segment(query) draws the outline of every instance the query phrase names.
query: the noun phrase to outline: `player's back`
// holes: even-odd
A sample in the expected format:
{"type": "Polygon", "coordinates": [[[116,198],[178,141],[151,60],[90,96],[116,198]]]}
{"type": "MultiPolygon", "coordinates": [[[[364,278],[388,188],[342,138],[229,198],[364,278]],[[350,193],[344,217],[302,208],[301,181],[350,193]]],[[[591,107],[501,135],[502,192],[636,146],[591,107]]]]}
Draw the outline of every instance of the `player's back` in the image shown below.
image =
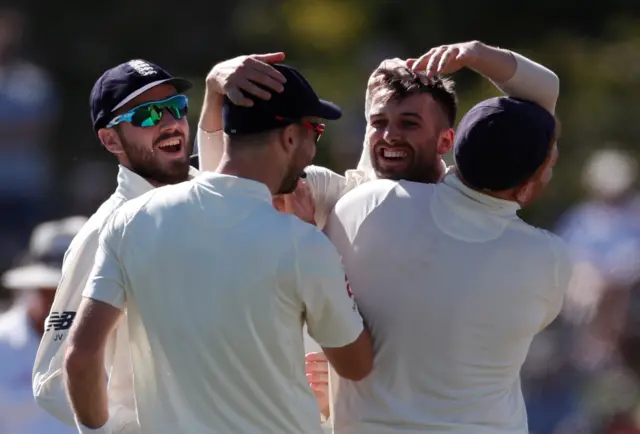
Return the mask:
{"type": "Polygon", "coordinates": [[[126,272],[128,315],[135,380],[135,390],[141,427],[155,433],[176,433],[321,432],[316,402],[305,380],[302,329],[304,307],[297,290],[296,249],[308,237],[323,237],[317,230],[292,216],[279,213],[272,207],[270,194],[264,184],[228,176],[208,174],[191,182],[158,189],[129,206],[131,220],[126,225],[120,257],[126,272]]]}
{"type": "Polygon", "coordinates": [[[336,433],[421,433],[425,432],[488,433],[527,433],[526,413],[520,388],[519,371],[534,335],[554,319],[558,312],[567,280],[568,261],[563,247],[555,236],[525,224],[516,216],[517,204],[475,193],[450,174],[443,184],[431,185],[399,181],[375,181],[359,187],[340,200],[329,222],[328,234],[341,254],[361,312],[370,327],[375,346],[375,369],[368,378],[357,383],[341,380],[334,415],[336,433]]]}

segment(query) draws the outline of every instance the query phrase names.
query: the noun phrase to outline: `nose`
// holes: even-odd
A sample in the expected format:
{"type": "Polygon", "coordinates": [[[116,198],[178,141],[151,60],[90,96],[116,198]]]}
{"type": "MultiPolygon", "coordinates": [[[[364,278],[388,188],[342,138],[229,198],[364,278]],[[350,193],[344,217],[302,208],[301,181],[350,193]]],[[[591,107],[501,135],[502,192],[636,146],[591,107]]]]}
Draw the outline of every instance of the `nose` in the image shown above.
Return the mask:
{"type": "Polygon", "coordinates": [[[400,130],[394,127],[393,125],[389,124],[385,130],[383,136],[383,138],[387,143],[392,144],[399,141],[401,138],[401,134],[400,130]]]}
{"type": "Polygon", "coordinates": [[[171,114],[169,110],[165,109],[159,124],[160,130],[163,132],[174,130],[178,130],[180,127],[180,123],[182,119],[178,120],[171,114]]]}

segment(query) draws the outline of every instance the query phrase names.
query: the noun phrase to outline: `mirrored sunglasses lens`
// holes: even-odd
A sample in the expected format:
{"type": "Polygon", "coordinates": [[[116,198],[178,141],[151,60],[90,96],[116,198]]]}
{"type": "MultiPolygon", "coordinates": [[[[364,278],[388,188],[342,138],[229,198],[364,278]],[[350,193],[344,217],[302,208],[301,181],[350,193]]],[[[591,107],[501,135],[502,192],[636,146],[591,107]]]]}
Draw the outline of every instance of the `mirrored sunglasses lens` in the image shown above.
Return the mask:
{"type": "Polygon", "coordinates": [[[153,126],[157,125],[162,117],[162,112],[155,106],[151,105],[149,106],[141,107],[135,110],[132,118],[131,123],[136,126],[147,127],[153,126]]]}

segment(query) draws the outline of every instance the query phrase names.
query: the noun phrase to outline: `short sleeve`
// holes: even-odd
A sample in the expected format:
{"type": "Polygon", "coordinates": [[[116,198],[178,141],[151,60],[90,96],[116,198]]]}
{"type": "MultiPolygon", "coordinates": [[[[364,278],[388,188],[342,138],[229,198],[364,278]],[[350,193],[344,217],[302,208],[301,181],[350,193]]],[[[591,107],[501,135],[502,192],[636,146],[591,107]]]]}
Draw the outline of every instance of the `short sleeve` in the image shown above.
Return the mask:
{"type": "Polygon", "coordinates": [[[309,186],[313,196],[315,204],[315,218],[318,228],[322,229],[326,222],[328,216],[337,202],[344,193],[346,182],[346,178],[326,168],[318,166],[310,166],[305,169],[306,176],[305,181],[309,186]]]}
{"type": "Polygon", "coordinates": [[[99,243],[94,264],[82,296],[109,304],[119,309],[124,309],[126,300],[124,271],[119,257],[120,245],[122,241],[122,230],[119,226],[116,212],[107,225],[100,234],[99,243]]]}
{"type": "Polygon", "coordinates": [[[363,322],[356,305],[352,294],[337,251],[325,236],[315,229],[297,245],[296,252],[298,256],[297,263],[300,293],[305,307],[306,319],[309,335],[322,347],[331,348],[342,347],[352,343],[357,339],[363,330],[363,322]]]}

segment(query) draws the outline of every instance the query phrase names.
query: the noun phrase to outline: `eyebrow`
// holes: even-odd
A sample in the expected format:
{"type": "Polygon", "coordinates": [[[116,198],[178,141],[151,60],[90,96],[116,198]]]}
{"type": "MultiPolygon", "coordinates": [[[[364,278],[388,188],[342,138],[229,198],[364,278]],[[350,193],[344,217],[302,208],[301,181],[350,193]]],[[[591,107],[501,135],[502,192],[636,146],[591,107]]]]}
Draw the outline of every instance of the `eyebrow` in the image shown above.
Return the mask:
{"type": "MultiPolygon", "coordinates": [[[[399,114],[401,115],[399,116],[413,117],[417,118],[422,121],[422,117],[416,112],[403,112],[399,114]]],[[[374,113],[370,113],[368,117],[372,118],[380,116],[384,116],[384,112],[376,112],[374,113]]]]}
{"type": "Polygon", "coordinates": [[[420,119],[418,120],[422,120],[422,117],[416,112],[402,112],[401,115],[402,116],[414,117],[420,119]]]}

